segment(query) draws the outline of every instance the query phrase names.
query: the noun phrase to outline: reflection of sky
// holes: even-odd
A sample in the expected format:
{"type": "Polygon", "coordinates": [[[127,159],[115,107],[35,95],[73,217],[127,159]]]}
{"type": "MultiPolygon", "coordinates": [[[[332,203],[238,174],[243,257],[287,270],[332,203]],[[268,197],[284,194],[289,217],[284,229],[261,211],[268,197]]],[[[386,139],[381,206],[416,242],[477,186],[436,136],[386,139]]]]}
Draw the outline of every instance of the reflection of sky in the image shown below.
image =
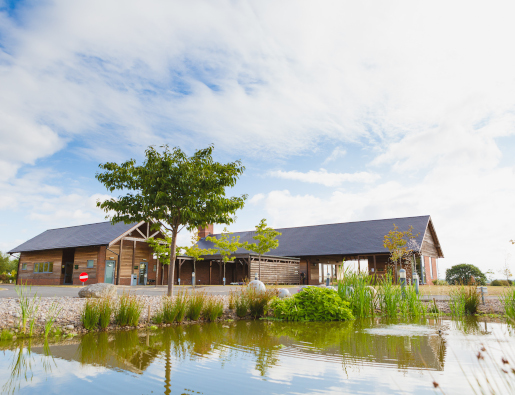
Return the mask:
{"type": "MultiPolygon", "coordinates": [[[[279,394],[286,393],[335,394],[346,393],[365,394],[434,393],[433,380],[439,383],[446,394],[472,392],[464,374],[475,375],[479,372],[476,355],[482,343],[498,362],[502,354],[510,356],[514,340],[508,335],[506,325],[488,323],[486,336],[484,324],[468,330],[470,334],[465,334],[446,321],[443,335],[446,341],[446,351],[443,371],[429,370],[422,368],[410,368],[400,369],[394,364],[345,358],[337,354],[304,354],[297,345],[287,345],[274,351],[275,363],[267,368],[264,376],[256,365],[257,358],[252,352],[252,346],[238,348],[222,347],[202,356],[186,354],[179,358],[171,354],[171,394],[193,393],[210,394],[216,393],[225,394],[235,393],[248,394],[260,393],[279,394]]],[[[106,393],[149,394],[164,393],[164,385],[166,357],[162,352],[141,375],[129,372],[98,367],[32,353],[30,357],[31,368],[28,382],[22,381],[20,393],[41,394],[71,393],[76,394],[106,393]]],[[[12,351],[5,351],[0,357],[0,382],[3,386],[8,377],[5,373],[11,370],[12,351]]],[[[391,332],[384,331],[377,336],[391,336],[391,332]]],[[[419,335],[420,330],[415,330],[413,335],[419,335]]],[[[406,336],[408,345],[410,337],[406,336]]]]}

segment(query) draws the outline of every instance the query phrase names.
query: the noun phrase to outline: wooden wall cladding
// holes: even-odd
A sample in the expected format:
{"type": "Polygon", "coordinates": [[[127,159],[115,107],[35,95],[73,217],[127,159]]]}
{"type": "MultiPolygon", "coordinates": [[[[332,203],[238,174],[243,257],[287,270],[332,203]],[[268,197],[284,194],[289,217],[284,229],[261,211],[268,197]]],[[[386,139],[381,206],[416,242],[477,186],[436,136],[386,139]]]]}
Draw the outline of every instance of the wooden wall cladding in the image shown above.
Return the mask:
{"type": "Polygon", "coordinates": [[[253,280],[260,271],[260,276],[258,275],[262,282],[268,284],[299,284],[300,278],[300,266],[299,261],[292,261],[262,257],[261,262],[261,268],[259,271],[259,259],[253,257],[251,258],[250,273],[250,279],[253,280]]]}
{"type": "Polygon", "coordinates": [[[421,250],[421,254],[425,256],[438,257],[438,251],[437,251],[433,237],[429,227],[426,230],[422,243],[421,250]]]}
{"type": "Polygon", "coordinates": [[[49,250],[29,252],[23,252],[20,256],[20,263],[18,279],[18,284],[24,283],[33,284],[59,284],[61,275],[62,253],[62,249],[52,249],[54,250],[49,250]],[[34,273],[34,263],[39,263],[42,262],[53,262],[53,273],[34,273]],[[22,270],[23,264],[27,266],[26,270],[22,270]]]}
{"type": "Polygon", "coordinates": [[[97,272],[98,256],[100,248],[99,246],[94,246],[90,247],[79,247],[75,249],[74,258],[73,281],[73,285],[80,285],[82,284],[79,278],[80,274],[84,272],[88,274],[88,279],[85,285],[96,283],[97,281],[97,272]],[[93,267],[88,269],[87,265],[87,261],[92,259],[93,263],[93,267]],[[78,269],[74,268],[78,266],[78,269]]]}

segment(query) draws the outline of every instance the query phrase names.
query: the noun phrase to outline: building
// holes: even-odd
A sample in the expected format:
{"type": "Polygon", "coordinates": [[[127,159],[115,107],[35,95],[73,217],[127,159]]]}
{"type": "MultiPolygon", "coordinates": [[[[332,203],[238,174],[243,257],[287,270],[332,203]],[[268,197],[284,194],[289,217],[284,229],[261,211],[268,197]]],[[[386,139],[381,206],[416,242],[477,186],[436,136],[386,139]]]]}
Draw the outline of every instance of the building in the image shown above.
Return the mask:
{"type": "MultiPolygon", "coordinates": [[[[417,247],[414,254],[422,283],[431,284],[438,276],[438,258],[444,257],[430,216],[411,217],[276,229],[282,234],[278,236],[279,247],[259,258],[256,254],[243,249],[236,251],[234,260],[224,265],[219,255],[209,255],[194,263],[190,257],[177,256],[174,283],[209,285],[226,284],[242,282],[257,277],[266,283],[291,284],[321,284],[328,278],[338,278],[348,266],[352,265],[380,277],[389,269],[389,252],[383,245],[383,238],[396,224],[402,232],[412,226],[417,237],[417,247]]],[[[130,224],[104,222],[93,224],[48,230],[8,252],[20,254],[18,277],[17,283],[60,285],[80,285],[79,275],[84,272],[89,276],[87,284],[102,282],[124,285],[150,285],[167,283],[169,266],[158,261],[146,241],[148,237],[161,237],[160,231],[155,231],[145,222],[130,224]]],[[[212,248],[213,244],[206,240],[206,236],[213,235],[213,225],[199,231],[200,240],[198,244],[200,248],[212,248]]],[[[254,231],[233,233],[242,241],[253,242],[254,231]]],[[[403,265],[407,270],[410,278],[411,264],[403,265]]]]}

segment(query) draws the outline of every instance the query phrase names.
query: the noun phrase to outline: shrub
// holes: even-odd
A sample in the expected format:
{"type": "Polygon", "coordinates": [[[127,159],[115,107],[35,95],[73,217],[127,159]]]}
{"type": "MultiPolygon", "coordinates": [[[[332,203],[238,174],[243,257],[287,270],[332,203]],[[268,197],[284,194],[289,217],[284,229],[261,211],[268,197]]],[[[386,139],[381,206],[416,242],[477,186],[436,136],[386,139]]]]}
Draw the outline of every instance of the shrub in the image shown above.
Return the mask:
{"type": "Polygon", "coordinates": [[[510,286],[511,284],[506,280],[493,280],[490,284],[490,286],[510,286]]]}
{"type": "Polygon", "coordinates": [[[108,298],[104,298],[98,303],[99,313],[99,320],[100,328],[102,329],[106,329],[109,325],[111,321],[111,317],[113,310],[113,306],[112,301],[108,298]]]}
{"type": "Polygon", "coordinates": [[[95,329],[99,322],[100,315],[100,311],[98,307],[98,303],[94,300],[88,299],[85,304],[82,311],[81,316],[81,321],[85,329],[89,331],[95,329]]]}
{"type": "Polygon", "coordinates": [[[451,311],[451,315],[457,317],[461,317],[466,314],[475,314],[479,305],[480,301],[480,295],[478,294],[475,286],[465,287],[463,286],[457,289],[451,290],[450,295],[449,306],[451,311]]]}
{"type": "Polygon", "coordinates": [[[203,292],[194,292],[189,298],[188,300],[187,315],[190,320],[197,320],[199,319],[203,309],[206,297],[206,294],[203,292]]]}
{"type": "Polygon", "coordinates": [[[366,273],[362,273],[351,272],[347,270],[343,276],[343,280],[338,283],[338,292],[341,298],[349,302],[351,310],[356,317],[368,317],[373,316],[375,312],[376,294],[371,285],[374,278],[366,273]]]}
{"type": "Polygon", "coordinates": [[[118,305],[115,312],[115,321],[118,325],[123,326],[138,326],[140,316],[143,308],[143,304],[138,300],[136,296],[127,294],[124,293],[118,300],[118,305]]]}
{"type": "Polygon", "coordinates": [[[437,280],[433,280],[433,285],[440,286],[445,286],[449,285],[448,282],[442,279],[435,279],[437,280]]]}
{"type": "Polygon", "coordinates": [[[276,298],[270,303],[275,317],[289,321],[339,321],[350,320],[354,318],[347,302],[342,299],[337,292],[330,288],[312,287],[306,287],[300,292],[288,298],[280,299],[276,298]]]}
{"type": "Polygon", "coordinates": [[[7,329],[3,329],[1,333],[0,334],[0,341],[8,341],[13,339],[14,335],[7,329]]]}
{"type": "Polygon", "coordinates": [[[203,315],[206,319],[210,321],[214,321],[223,315],[223,302],[220,298],[216,297],[211,297],[207,299],[207,300],[204,306],[203,315]]]}
{"type": "Polygon", "coordinates": [[[480,301],[480,295],[479,295],[475,286],[469,286],[465,291],[465,312],[468,314],[476,314],[480,301]]]}
{"type": "Polygon", "coordinates": [[[270,289],[263,292],[256,291],[251,288],[247,288],[246,293],[246,297],[251,316],[257,318],[264,316],[268,310],[268,305],[271,300],[278,295],[278,289],[270,289]]]}
{"type": "Polygon", "coordinates": [[[446,281],[451,285],[472,285],[472,283],[480,285],[486,285],[486,277],[484,273],[482,273],[480,269],[473,265],[469,264],[458,264],[446,270],[446,281]]]}

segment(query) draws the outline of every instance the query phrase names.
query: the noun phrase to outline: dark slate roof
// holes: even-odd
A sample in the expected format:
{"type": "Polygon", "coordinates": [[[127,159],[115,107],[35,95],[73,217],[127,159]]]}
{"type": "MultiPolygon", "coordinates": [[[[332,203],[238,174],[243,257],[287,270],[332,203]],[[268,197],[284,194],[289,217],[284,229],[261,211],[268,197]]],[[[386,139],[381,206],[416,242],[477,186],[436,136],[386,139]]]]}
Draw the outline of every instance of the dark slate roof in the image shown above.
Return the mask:
{"type": "MultiPolygon", "coordinates": [[[[366,221],[286,228],[275,229],[283,234],[277,238],[279,242],[279,247],[265,255],[292,257],[334,255],[361,255],[383,253],[389,252],[383,245],[383,238],[393,228],[393,224],[397,225],[401,231],[408,230],[409,226],[413,226],[413,234],[420,234],[416,240],[420,248],[430,217],[425,216],[398,218],[366,221]]],[[[240,236],[240,242],[256,242],[253,238],[254,231],[247,232],[236,232],[231,236],[240,236]]],[[[203,238],[198,242],[199,248],[213,248],[213,243],[203,238]]],[[[235,254],[244,254],[250,252],[240,248],[235,254]]]]}
{"type": "Polygon", "coordinates": [[[136,223],[129,224],[119,223],[113,225],[109,222],[98,223],[55,229],[50,229],[29,240],[8,252],[11,253],[33,251],[76,247],[102,245],[107,245],[112,241],[136,225],[136,223]]]}

